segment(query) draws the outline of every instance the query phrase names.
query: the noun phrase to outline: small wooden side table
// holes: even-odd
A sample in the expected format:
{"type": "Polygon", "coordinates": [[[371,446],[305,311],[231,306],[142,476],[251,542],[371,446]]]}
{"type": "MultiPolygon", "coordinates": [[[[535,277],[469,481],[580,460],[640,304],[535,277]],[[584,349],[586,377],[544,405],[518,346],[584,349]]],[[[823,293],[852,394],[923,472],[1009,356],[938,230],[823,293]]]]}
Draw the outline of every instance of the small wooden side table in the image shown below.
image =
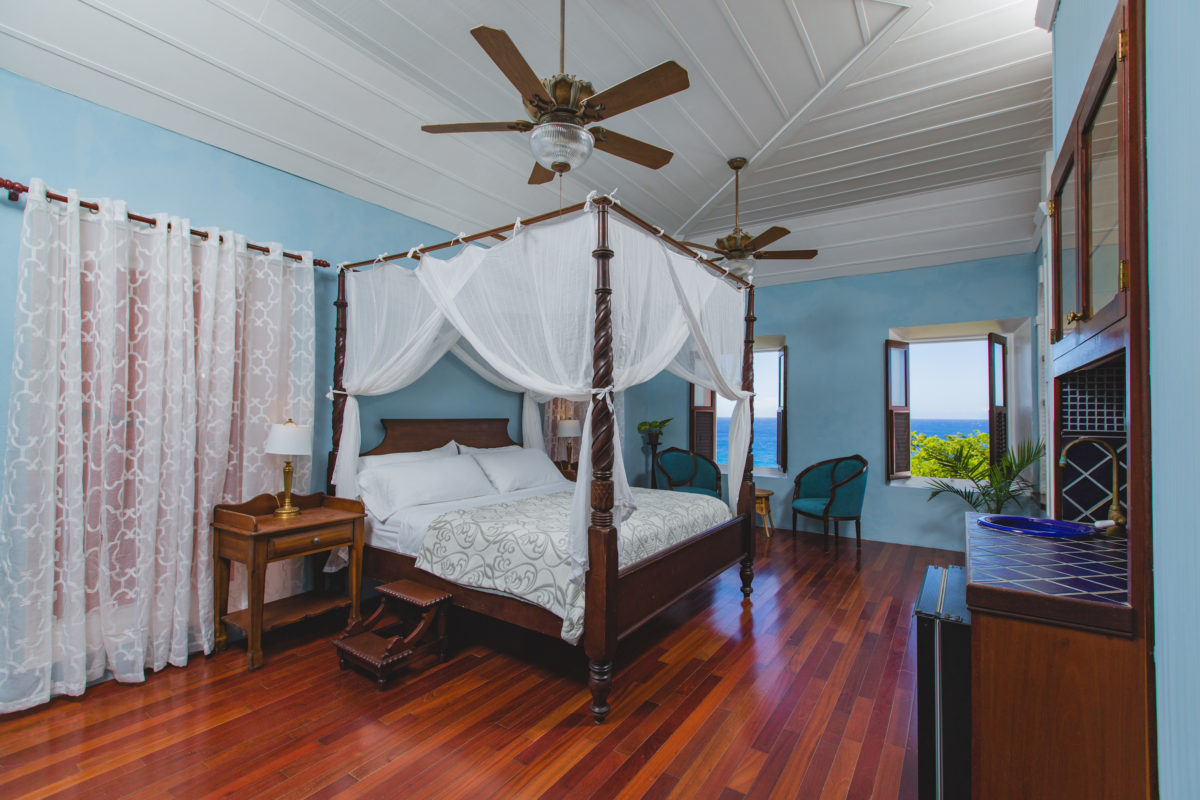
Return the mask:
{"type": "Polygon", "coordinates": [[[765,530],[768,540],[768,553],[774,530],[770,501],[774,491],[767,489],[759,488],[755,488],[755,513],[762,516],[765,530]]]}
{"type": "Polygon", "coordinates": [[[216,505],[213,515],[213,531],[216,628],[216,650],[223,650],[227,641],[226,625],[231,624],[245,631],[248,637],[247,662],[250,670],[261,668],[263,661],[261,639],[264,632],[339,608],[350,607],[348,625],[360,620],[360,599],[365,511],[360,501],[317,494],[293,497],[293,503],[302,510],[298,516],[282,519],[272,516],[277,503],[274,495],[262,494],[244,503],[216,505]],[[325,552],[342,546],[349,546],[348,597],[318,589],[264,604],[265,567],[270,562],[325,552]],[[231,561],[245,563],[248,574],[248,608],[228,614],[228,595],[231,561]]]}

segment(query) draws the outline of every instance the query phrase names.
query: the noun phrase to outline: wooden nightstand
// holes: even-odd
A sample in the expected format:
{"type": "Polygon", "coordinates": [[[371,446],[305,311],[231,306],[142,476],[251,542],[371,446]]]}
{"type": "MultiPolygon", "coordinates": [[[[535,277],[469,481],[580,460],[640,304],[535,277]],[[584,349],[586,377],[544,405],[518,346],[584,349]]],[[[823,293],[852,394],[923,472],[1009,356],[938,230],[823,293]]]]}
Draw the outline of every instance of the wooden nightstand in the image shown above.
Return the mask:
{"type": "Polygon", "coordinates": [[[565,461],[555,461],[555,465],[563,475],[566,478],[571,481],[577,481],[577,464],[570,464],[565,461]]]}
{"type": "Polygon", "coordinates": [[[350,607],[348,625],[360,620],[360,598],[365,512],[360,501],[317,494],[293,497],[293,502],[302,510],[298,516],[285,519],[274,518],[273,512],[277,504],[274,495],[262,494],[245,503],[217,505],[214,510],[212,527],[213,531],[216,625],[216,650],[224,649],[227,638],[225,624],[231,624],[245,631],[248,637],[247,663],[252,671],[263,664],[261,641],[263,632],[339,608],[350,607]],[[349,596],[337,595],[319,589],[264,604],[264,586],[266,566],[270,562],[325,552],[341,546],[349,546],[349,596]],[[232,613],[227,613],[230,561],[245,563],[248,574],[248,608],[232,613]]]}

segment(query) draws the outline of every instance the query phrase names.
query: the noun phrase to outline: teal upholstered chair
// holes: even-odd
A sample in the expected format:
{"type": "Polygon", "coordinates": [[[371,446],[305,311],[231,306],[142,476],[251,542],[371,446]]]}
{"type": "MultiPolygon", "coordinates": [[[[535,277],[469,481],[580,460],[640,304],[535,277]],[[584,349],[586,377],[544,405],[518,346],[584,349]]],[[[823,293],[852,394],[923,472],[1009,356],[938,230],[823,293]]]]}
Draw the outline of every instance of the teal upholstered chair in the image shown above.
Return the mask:
{"type": "Polygon", "coordinates": [[[721,498],[721,475],[719,467],[711,460],[699,454],[673,447],[660,452],[657,457],[657,467],[664,478],[669,490],[705,494],[721,498]]]}
{"type": "Polygon", "coordinates": [[[861,516],[865,493],[868,469],[867,462],[860,454],[823,461],[806,468],[795,478],[792,506],[792,529],[796,530],[796,514],[822,520],[828,547],[829,522],[834,521],[835,542],[839,534],[838,525],[840,521],[854,521],[857,547],[861,549],[861,516]]]}

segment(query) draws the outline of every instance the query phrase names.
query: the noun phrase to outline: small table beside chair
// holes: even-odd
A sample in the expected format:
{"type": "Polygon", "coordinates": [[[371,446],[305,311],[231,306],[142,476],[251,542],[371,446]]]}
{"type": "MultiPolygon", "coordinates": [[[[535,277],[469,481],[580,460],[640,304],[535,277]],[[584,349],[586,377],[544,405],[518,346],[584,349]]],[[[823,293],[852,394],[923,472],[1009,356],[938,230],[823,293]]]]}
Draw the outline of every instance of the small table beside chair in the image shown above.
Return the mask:
{"type": "Polygon", "coordinates": [[[840,521],[854,521],[857,547],[861,550],[861,516],[866,487],[868,463],[860,454],[818,462],[802,471],[795,479],[792,506],[792,529],[796,530],[796,515],[822,520],[827,548],[830,520],[834,523],[835,545],[839,534],[838,525],[840,521]]]}

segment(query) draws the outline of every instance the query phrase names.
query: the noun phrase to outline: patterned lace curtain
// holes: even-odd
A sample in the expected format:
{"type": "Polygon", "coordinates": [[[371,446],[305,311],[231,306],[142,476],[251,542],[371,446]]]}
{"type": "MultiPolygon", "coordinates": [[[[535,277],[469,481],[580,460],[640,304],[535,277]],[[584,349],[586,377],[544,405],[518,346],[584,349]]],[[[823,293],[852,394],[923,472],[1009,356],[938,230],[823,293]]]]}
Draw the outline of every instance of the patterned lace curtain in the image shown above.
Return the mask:
{"type": "MultiPolygon", "coordinates": [[[[310,254],[299,263],[284,259],[275,244],[267,255],[247,251],[245,238],[209,228],[207,241],[189,235],[189,220],[157,215],[155,227],[128,221],[123,202],[100,199],[98,213],[80,209],[75,191],[67,204],[49,202],[42,181],[34,180],[27,198],[18,268],[12,373],[0,532],[0,713],[43,703],[54,694],[77,694],[108,671],[119,681],[143,681],[144,670],[186,665],[189,650],[211,650],[213,639],[212,560],[209,521],[214,503],[242,500],[277,487],[279,464],[262,452],[270,424],[290,417],[311,425],[313,413],[313,274],[310,254]]],[[[301,576],[276,571],[267,591],[280,597],[297,590],[301,576]]],[[[308,486],[312,459],[297,459],[297,483],[308,486]]]]}

